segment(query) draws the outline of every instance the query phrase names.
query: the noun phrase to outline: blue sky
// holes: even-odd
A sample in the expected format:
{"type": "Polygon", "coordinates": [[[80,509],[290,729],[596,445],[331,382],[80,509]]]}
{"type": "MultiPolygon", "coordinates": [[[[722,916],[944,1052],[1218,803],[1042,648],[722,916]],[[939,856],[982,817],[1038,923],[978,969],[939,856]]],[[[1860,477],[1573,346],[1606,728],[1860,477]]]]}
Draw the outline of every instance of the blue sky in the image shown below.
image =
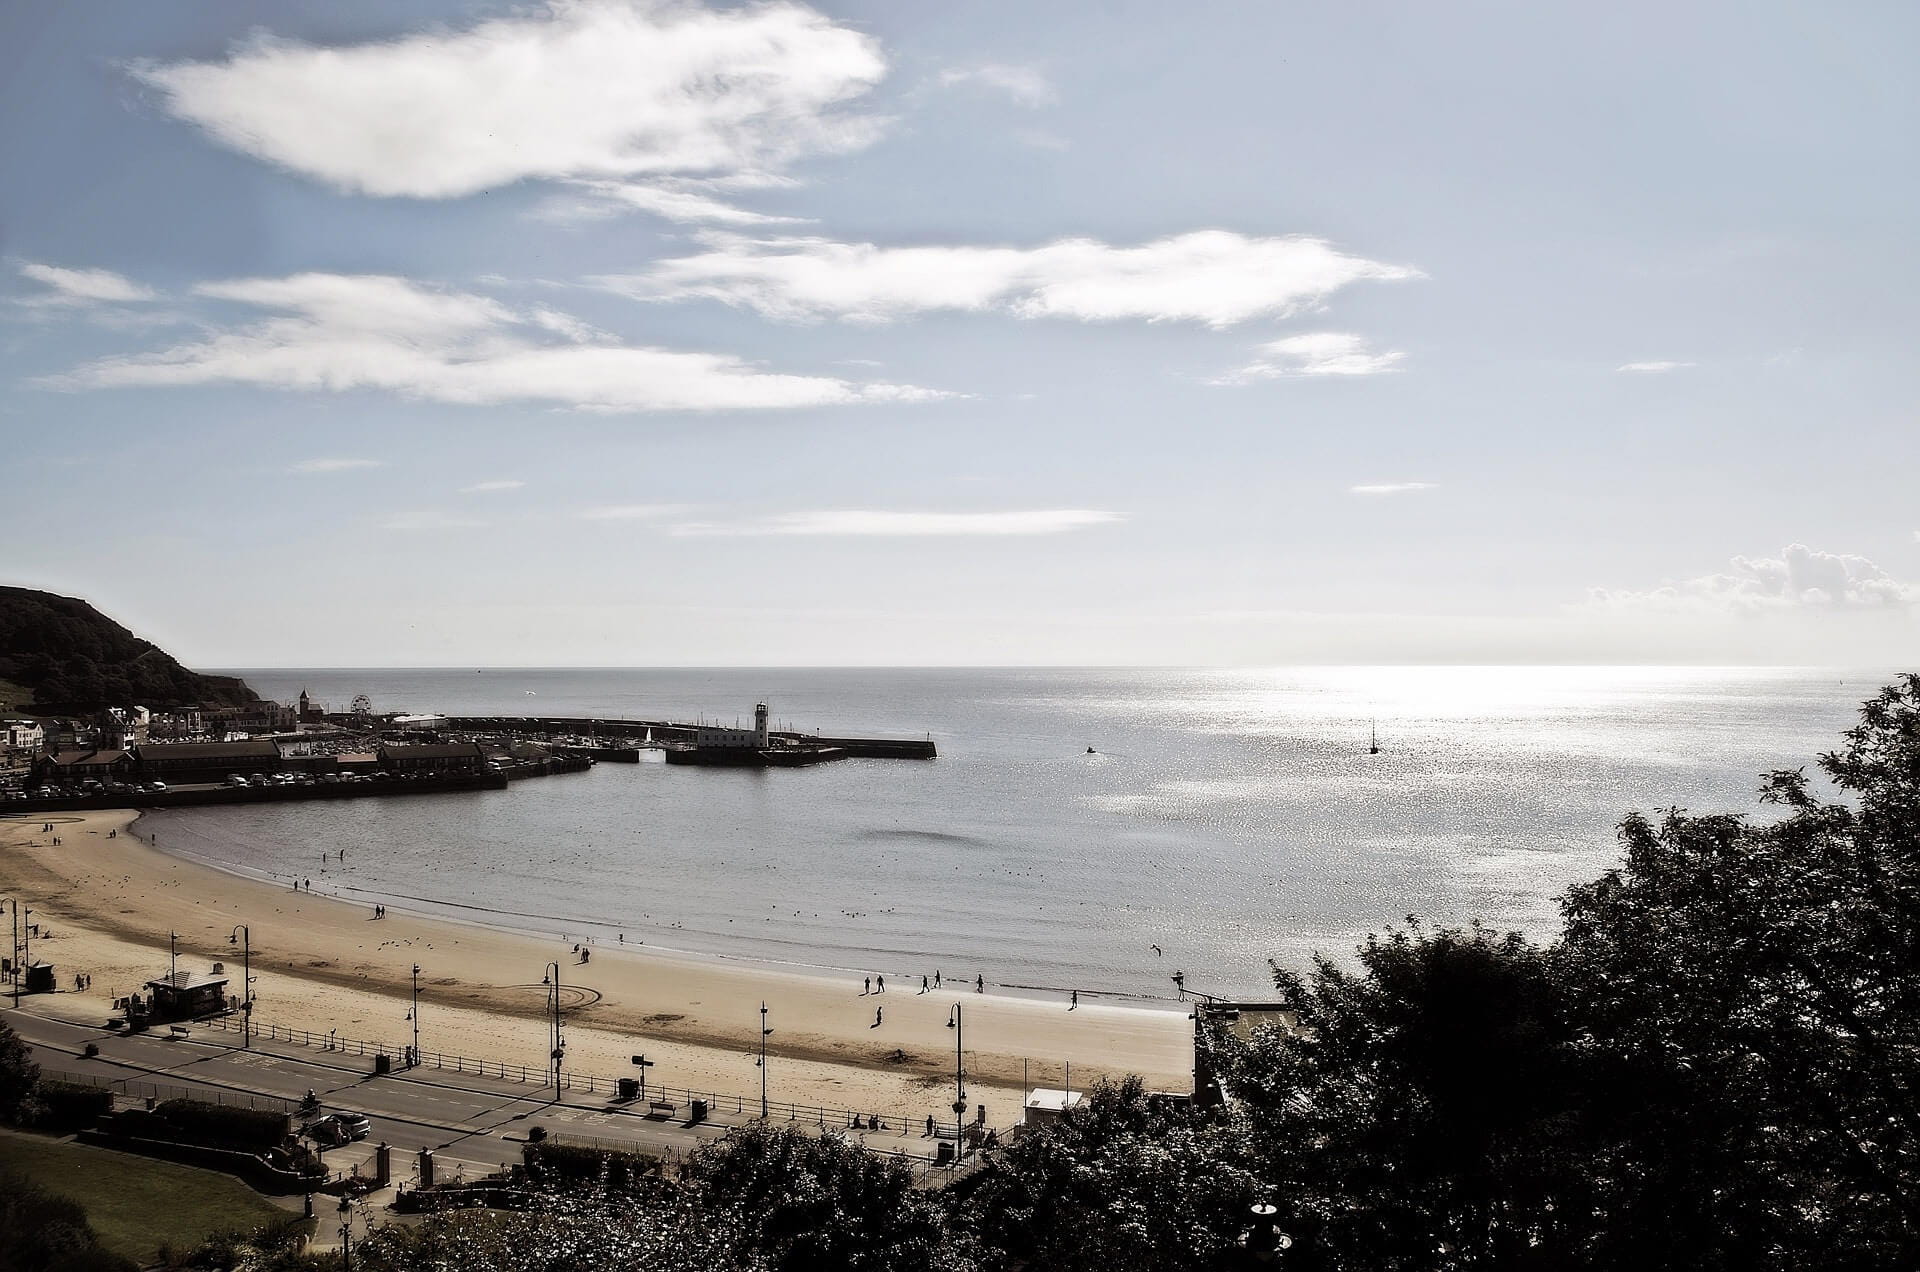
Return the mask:
{"type": "Polygon", "coordinates": [[[1920,20],[1898,5],[702,5],[588,1],[548,5],[255,4],[12,6],[0,17],[0,439],[17,501],[0,577],[86,597],[199,665],[1268,663],[1372,661],[1901,662],[1913,646],[1920,568],[1916,499],[1916,88],[1904,60],[1920,20]]]}

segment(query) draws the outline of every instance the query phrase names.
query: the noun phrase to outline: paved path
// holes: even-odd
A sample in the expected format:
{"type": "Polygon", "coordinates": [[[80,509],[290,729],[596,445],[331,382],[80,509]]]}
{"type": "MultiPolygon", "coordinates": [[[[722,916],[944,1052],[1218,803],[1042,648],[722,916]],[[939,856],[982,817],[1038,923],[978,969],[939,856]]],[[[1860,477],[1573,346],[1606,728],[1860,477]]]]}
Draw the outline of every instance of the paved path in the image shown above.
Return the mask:
{"type": "Polygon", "coordinates": [[[460,1170],[470,1177],[518,1160],[529,1126],[540,1125],[559,1138],[671,1156],[728,1133],[726,1128],[653,1119],[599,1097],[568,1092],[556,1103],[551,1089],[435,1070],[399,1071],[387,1076],[371,1076],[371,1062],[256,1039],[251,1050],[240,1049],[238,1034],[196,1029],[189,1038],[172,1038],[165,1029],[127,1036],[22,1010],[6,1009],[0,1015],[31,1047],[36,1062],[52,1075],[79,1074],[112,1082],[115,1089],[133,1097],[187,1095],[238,1100],[298,1102],[311,1088],[326,1110],[367,1114],[372,1127],[368,1140],[326,1152],[327,1165],[338,1172],[358,1165],[368,1175],[376,1143],[391,1144],[395,1182],[411,1182],[419,1149],[433,1149],[441,1180],[460,1170]],[[81,1054],[87,1042],[99,1045],[98,1058],[81,1054]]]}

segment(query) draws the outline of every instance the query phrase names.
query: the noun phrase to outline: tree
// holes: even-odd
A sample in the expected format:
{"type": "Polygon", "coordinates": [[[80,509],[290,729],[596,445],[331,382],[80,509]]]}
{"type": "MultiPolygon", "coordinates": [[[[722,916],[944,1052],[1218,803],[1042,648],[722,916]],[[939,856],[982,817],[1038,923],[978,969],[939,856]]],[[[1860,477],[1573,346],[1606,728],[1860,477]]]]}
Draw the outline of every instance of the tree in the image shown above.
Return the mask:
{"type": "Polygon", "coordinates": [[[917,1272],[936,1266],[952,1266],[953,1249],[943,1238],[940,1213],[930,1196],[914,1187],[914,1176],[907,1164],[878,1155],[836,1134],[818,1134],[796,1127],[773,1128],[756,1122],[698,1149],[683,1165],[680,1176],[702,1208],[740,1216],[744,1226],[741,1247],[766,1259],[770,1267],[798,1272],[816,1268],[917,1272]]]}
{"type": "Polygon", "coordinates": [[[1564,950],[1597,1045],[1679,1075],[1696,1103],[1695,1157],[1715,1170],[1694,1192],[1726,1231],[1750,1238],[1755,1267],[1913,1267],[1920,1261],[1920,945],[1920,677],[1908,676],[1865,705],[1860,722],[1819,766],[1842,798],[1823,800],[1802,770],[1771,774],[1761,797],[1782,814],[1770,823],[1668,810],[1658,821],[1632,816],[1621,825],[1624,866],[1566,896],[1564,950]]]}
{"type": "Polygon", "coordinates": [[[1102,1084],[1051,1126],[1027,1132],[991,1160],[970,1188],[956,1193],[951,1211],[956,1229],[972,1236],[989,1268],[1030,1267],[1059,1272],[1154,1272],[1212,1268],[1233,1254],[1259,1187],[1248,1169],[1243,1129],[1150,1095],[1136,1076],[1115,1084],[1102,1084]]]}
{"type": "Polygon", "coordinates": [[[1307,977],[1275,967],[1276,988],[1298,1022],[1292,1030],[1265,1029],[1244,1047],[1223,1040],[1225,1082],[1249,1118],[1252,1154],[1292,1237],[1299,1264],[1373,1271],[1443,1267],[1578,1267],[1585,1264],[1597,1201],[1590,1164],[1608,1132],[1594,1098],[1612,1079],[1582,1045],[1552,950],[1481,928],[1428,930],[1410,919],[1408,929],[1368,940],[1352,973],[1321,957],[1307,977]]]}
{"type": "Polygon", "coordinates": [[[0,1023],[0,1122],[14,1123],[19,1121],[30,1105],[39,1080],[40,1071],[23,1040],[7,1025],[0,1023]]]}

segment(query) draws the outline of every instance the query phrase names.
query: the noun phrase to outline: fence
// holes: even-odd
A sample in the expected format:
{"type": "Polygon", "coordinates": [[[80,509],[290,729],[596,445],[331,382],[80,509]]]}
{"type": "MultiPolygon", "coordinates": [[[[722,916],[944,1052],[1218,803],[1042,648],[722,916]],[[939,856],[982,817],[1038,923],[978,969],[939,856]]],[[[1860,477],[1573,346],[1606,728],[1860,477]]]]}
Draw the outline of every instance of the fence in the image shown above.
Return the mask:
{"type": "Polygon", "coordinates": [[[104,1075],[50,1070],[42,1068],[43,1077],[110,1091],[136,1099],[149,1098],[158,1101],[181,1098],[228,1106],[267,1110],[291,1115],[297,1108],[296,1102],[284,1098],[247,1092],[236,1092],[214,1087],[188,1087],[131,1078],[111,1078],[104,1075]]]}
{"type": "MultiPolygon", "coordinates": [[[[940,1105],[940,1111],[861,1110],[770,1099],[766,1103],[768,1119],[813,1124],[823,1129],[854,1130],[900,1137],[962,1140],[966,1125],[951,1120],[950,1105],[940,1105]]],[[[403,1064],[409,1047],[340,1037],[335,1031],[315,1031],[268,1024],[254,1024],[255,1037],[364,1058],[384,1055],[403,1064]]],[[[552,1085],[553,1070],[422,1050],[416,1067],[526,1084],[552,1085]]],[[[645,1083],[646,1099],[670,1102],[683,1111],[696,1100],[706,1101],[709,1119],[753,1120],[761,1115],[758,1095],[726,1094],[650,1082],[645,1083]]],[[[561,1070],[560,1090],[614,1096],[619,1090],[620,1078],[561,1070]]],[[[195,1022],[200,1026],[239,1031],[238,1017],[214,1017],[195,1022]]]]}

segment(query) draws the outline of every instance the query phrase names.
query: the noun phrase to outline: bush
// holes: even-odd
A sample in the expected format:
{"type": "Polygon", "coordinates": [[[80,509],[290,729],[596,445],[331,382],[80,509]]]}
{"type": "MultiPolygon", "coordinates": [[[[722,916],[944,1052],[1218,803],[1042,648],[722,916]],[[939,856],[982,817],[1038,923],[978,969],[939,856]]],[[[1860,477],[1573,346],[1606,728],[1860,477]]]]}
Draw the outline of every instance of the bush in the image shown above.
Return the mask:
{"type": "Polygon", "coordinates": [[[134,1263],[102,1249],[81,1205],[49,1193],[22,1176],[0,1177],[0,1266],[11,1272],[134,1272],[134,1263]]]}
{"type": "Polygon", "coordinates": [[[548,1141],[522,1145],[523,1160],[529,1179],[536,1184],[549,1185],[603,1181],[607,1187],[626,1189],[657,1170],[657,1160],[638,1153],[602,1150],[583,1146],[548,1141]]]}
{"type": "Polygon", "coordinates": [[[258,1153],[283,1145],[289,1134],[289,1119],[284,1113],[222,1105],[192,1099],[176,1099],[163,1102],[151,1113],[147,1134],[202,1146],[258,1153]]]}
{"type": "Polygon", "coordinates": [[[53,1079],[42,1079],[38,1085],[28,1121],[35,1128],[65,1132],[94,1126],[112,1111],[113,1095],[110,1090],[53,1079]]]}

